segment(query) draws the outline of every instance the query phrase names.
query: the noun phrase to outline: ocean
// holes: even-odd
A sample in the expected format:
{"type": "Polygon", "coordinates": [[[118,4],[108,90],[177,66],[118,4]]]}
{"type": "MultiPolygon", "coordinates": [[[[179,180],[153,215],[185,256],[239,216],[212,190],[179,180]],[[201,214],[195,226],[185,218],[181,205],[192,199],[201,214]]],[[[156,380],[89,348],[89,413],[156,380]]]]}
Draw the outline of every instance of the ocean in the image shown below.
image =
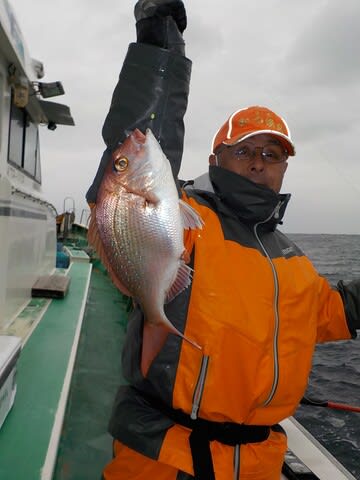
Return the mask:
{"type": "MultiPolygon", "coordinates": [[[[317,346],[314,358],[307,395],[313,398],[352,405],[360,407],[360,338],[344,342],[333,342],[317,346]]],[[[360,479],[360,413],[341,411],[328,408],[309,406],[300,406],[294,417],[302,424],[354,475],[356,479],[360,479]]],[[[290,234],[288,235],[312,261],[319,273],[326,277],[333,286],[340,280],[347,282],[360,277],[360,235],[300,234],[290,234]]]]}

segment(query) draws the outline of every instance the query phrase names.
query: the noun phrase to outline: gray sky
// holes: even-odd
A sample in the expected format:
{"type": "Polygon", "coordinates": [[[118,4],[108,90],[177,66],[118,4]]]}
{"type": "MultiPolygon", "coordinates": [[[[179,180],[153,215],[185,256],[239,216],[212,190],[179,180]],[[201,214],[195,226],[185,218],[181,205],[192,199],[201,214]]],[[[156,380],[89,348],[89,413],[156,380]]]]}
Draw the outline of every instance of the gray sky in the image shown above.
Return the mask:
{"type": "MultiPolygon", "coordinates": [[[[291,158],[282,191],[293,193],[281,230],[294,233],[360,233],[359,209],[360,203],[360,68],[359,56],[360,34],[360,0],[256,0],[252,2],[241,0],[185,0],[188,17],[188,27],[184,34],[188,57],[194,62],[188,111],[185,118],[186,132],[185,148],[181,178],[193,178],[207,169],[210,144],[215,131],[235,109],[254,104],[265,105],[285,117],[297,149],[297,157],[291,158]]],[[[10,0],[32,57],[43,61],[46,75],[44,81],[62,80],[66,95],[53,99],[70,106],[77,127],[59,126],[54,133],[42,128],[42,164],[44,193],[59,211],[63,211],[64,197],[74,197],[78,219],[86,205],[84,195],[95,173],[104,148],[101,130],[128,44],[136,39],[132,8],[136,2],[123,0],[63,0],[57,3],[46,0],[10,0]]]]}

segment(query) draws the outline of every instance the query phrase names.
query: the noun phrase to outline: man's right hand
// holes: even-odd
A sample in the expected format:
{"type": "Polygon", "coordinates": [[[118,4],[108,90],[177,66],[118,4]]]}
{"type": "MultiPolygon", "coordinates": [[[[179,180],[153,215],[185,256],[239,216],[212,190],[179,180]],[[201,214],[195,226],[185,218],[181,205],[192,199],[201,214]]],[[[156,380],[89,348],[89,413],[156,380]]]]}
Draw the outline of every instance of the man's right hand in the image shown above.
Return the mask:
{"type": "Polygon", "coordinates": [[[174,19],[180,32],[183,33],[187,25],[187,20],[185,8],[183,2],[180,0],[139,0],[136,4],[134,10],[135,18],[137,22],[144,19],[152,17],[164,18],[169,16],[174,19]]]}

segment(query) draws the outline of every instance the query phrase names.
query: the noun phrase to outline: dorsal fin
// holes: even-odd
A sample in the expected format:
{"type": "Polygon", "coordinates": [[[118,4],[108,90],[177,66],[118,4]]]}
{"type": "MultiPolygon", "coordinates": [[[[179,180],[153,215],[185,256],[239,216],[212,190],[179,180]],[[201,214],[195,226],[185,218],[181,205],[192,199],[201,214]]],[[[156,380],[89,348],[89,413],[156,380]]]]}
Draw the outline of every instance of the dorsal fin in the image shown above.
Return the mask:
{"type": "Polygon", "coordinates": [[[201,217],[195,209],[185,202],[179,198],[179,204],[181,216],[182,221],[184,229],[197,229],[197,228],[201,229],[204,224],[204,222],[201,217]]]}
{"type": "Polygon", "coordinates": [[[117,276],[105,251],[99,232],[96,220],[96,206],[94,206],[91,211],[91,214],[88,232],[88,239],[89,243],[93,246],[99,256],[101,261],[108,272],[111,279],[116,287],[125,295],[131,297],[132,295],[124,285],[120,281],[117,276]]]}

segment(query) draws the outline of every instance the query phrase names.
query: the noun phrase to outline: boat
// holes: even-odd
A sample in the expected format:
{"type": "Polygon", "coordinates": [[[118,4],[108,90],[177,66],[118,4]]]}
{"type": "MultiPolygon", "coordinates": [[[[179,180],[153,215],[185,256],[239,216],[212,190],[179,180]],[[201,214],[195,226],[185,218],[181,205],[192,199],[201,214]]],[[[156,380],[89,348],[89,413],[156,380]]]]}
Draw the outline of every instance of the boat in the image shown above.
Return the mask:
{"type": "MultiPolygon", "coordinates": [[[[39,147],[39,127],[43,125],[53,131],[58,124],[74,125],[68,106],[43,100],[64,91],[60,82],[48,84],[40,82],[45,72],[42,63],[31,58],[8,0],[0,0],[0,213],[0,456],[0,477],[9,480],[82,480],[101,477],[101,471],[112,455],[112,440],[106,429],[116,391],[121,380],[120,354],[132,301],[115,288],[101,263],[87,243],[87,220],[74,222],[75,204],[59,213],[42,195],[39,147]],[[33,289],[41,278],[66,278],[66,289],[33,289]],[[69,261],[56,266],[60,251],[69,261]]],[[[339,480],[355,478],[292,417],[281,423],[289,437],[289,448],[282,479],[304,479],[339,480]]]]}
{"type": "Polygon", "coordinates": [[[44,76],[44,67],[41,62],[31,58],[12,9],[7,0],[0,0],[0,110],[1,114],[0,129],[0,230],[1,239],[0,260],[0,328],[6,327],[21,310],[31,297],[31,287],[38,276],[52,271],[55,265],[56,251],[54,247],[56,240],[56,208],[43,197],[42,188],[39,136],[39,127],[42,125],[53,131],[58,124],[75,125],[69,109],[64,105],[42,99],[64,93],[61,82],[44,83],[40,81],[44,76]]]}

